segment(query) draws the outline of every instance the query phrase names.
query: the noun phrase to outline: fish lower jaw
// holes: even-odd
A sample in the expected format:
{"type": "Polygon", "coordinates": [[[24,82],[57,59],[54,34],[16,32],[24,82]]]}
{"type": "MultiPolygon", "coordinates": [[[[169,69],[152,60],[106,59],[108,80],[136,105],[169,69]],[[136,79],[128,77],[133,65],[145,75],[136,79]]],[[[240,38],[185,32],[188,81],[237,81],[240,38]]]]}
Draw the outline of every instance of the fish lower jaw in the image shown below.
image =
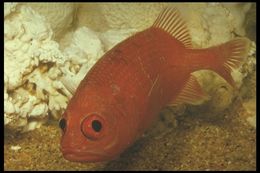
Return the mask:
{"type": "Polygon", "coordinates": [[[63,154],[63,157],[67,160],[74,162],[99,162],[106,161],[105,159],[99,156],[92,155],[82,156],[77,155],[73,154],[63,154]]]}
{"type": "Polygon", "coordinates": [[[74,152],[63,150],[62,153],[63,153],[63,157],[67,160],[75,162],[103,162],[113,160],[114,157],[112,155],[112,157],[108,155],[100,153],[101,154],[97,153],[99,154],[92,152],[74,152]]]}

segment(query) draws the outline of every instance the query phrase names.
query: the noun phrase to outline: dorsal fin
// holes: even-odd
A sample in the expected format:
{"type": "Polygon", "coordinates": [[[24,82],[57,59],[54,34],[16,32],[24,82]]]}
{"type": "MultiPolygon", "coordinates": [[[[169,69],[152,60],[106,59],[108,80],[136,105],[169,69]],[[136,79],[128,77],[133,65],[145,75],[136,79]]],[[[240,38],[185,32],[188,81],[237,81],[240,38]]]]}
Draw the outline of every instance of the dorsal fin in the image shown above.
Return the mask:
{"type": "Polygon", "coordinates": [[[168,105],[171,106],[175,106],[182,103],[186,103],[194,105],[198,105],[209,99],[208,93],[207,95],[202,89],[195,76],[191,75],[190,76],[179,95],[168,105]]]}
{"type": "Polygon", "coordinates": [[[165,31],[184,44],[185,47],[190,48],[191,48],[191,38],[185,22],[184,21],[181,17],[180,13],[179,12],[176,8],[172,7],[166,7],[159,15],[152,27],[160,28],[161,29],[165,31]]]}

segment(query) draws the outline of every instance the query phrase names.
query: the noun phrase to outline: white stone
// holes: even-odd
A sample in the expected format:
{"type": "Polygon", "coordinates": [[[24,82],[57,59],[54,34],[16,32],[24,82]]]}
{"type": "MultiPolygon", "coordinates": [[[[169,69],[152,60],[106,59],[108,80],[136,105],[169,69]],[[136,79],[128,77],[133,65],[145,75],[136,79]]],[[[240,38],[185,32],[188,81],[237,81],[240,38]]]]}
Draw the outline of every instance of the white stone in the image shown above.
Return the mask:
{"type": "Polygon", "coordinates": [[[21,149],[21,146],[17,145],[15,146],[11,146],[10,149],[14,151],[17,151],[21,149]]]}
{"type": "Polygon", "coordinates": [[[14,12],[18,3],[4,3],[4,17],[5,17],[11,13],[14,12]]]}

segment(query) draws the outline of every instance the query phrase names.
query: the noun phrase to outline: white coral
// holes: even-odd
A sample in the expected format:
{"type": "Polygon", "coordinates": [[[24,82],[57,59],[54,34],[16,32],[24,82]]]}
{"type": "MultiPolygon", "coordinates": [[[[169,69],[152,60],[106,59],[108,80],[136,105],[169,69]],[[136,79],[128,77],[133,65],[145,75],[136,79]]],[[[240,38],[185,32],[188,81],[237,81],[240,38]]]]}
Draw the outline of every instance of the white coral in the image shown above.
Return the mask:
{"type": "Polygon", "coordinates": [[[45,17],[53,31],[55,39],[59,39],[66,31],[67,30],[72,27],[72,24],[74,19],[75,13],[77,9],[77,5],[73,3],[25,3],[26,6],[30,7],[35,11],[36,11],[41,15],[45,17]]]}
{"type": "Polygon", "coordinates": [[[65,46],[63,53],[67,57],[66,61],[67,61],[65,65],[61,68],[66,78],[70,80],[73,78],[73,83],[76,83],[73,85],[78,85],[79,83],[83,78],[87,72],[96,62],[100,57],[104,54],[103,45],[100,40],[97,33],[88,28],[84,27],[82,27],[78,29],[69,37],[70,41],[70,45],[65,46]]]}
{"type": "MultiPolygon", "coordinates": [[[[4,42],[4,85],[5,83],[4,92],[5,125],[20,126],[24,126],[25,130],[28,121],[19,121],[15,122],[19,117],[24,120],[28,119],[31,117],[42,119],[46,117],[48,110],[53,111],[47,106],[48,100],[48,95],[55,93],[53,97],[57,97],[56,102],[53,102],[54,105],[57,104],[59,108],[63,110],[65,106],[64,105],[67,101],[66,97],[61,101],[60,95],[52,84],[58,76],[54,73],[49,76],[46,70],[49,62],[55,68],[64,63],[65,59],[63,54],[60,52],[58,43],[52,40],[53,33],[49,25],[42,16],[30,8],[25,6],[21,6],[11,15],[6,15],[5,19],[4,42]],[[44,94],[42,91],[48,91],[44,94]],[[37,93],[33,93],[35,89],[37,93]]],[[[52,70],[53,73],[58,70],[52,70]]]]}

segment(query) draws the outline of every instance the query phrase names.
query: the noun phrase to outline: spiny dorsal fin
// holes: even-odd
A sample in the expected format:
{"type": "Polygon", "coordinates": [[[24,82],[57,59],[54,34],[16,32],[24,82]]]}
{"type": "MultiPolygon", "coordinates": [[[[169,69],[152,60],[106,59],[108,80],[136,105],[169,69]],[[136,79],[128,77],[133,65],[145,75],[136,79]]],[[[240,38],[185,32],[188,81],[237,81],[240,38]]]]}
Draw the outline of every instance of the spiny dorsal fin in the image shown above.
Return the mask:
{"type": "Polygon", "coordinates": [[[191,38],[188,30],[186,24],[181,17],[179,11],[175,8],[171,7],[167,7],[160,13],[158,17],[154,23],[152,27],[160,28],[168,33],[181,42],[188,48],[191,48],[191,38]]]}
{"type": "Polygon", "coordinates": [[[197,80],[195,76],[191,75],[190,76],[188,80],[184,86],[184,87],[180,93],[169,105],[170,106],[174,106],[178,105],[182,103],[186,103],[194,105],[198,105],[209,99],[209,96],[202,90],[200,85],[197,80]]]}

